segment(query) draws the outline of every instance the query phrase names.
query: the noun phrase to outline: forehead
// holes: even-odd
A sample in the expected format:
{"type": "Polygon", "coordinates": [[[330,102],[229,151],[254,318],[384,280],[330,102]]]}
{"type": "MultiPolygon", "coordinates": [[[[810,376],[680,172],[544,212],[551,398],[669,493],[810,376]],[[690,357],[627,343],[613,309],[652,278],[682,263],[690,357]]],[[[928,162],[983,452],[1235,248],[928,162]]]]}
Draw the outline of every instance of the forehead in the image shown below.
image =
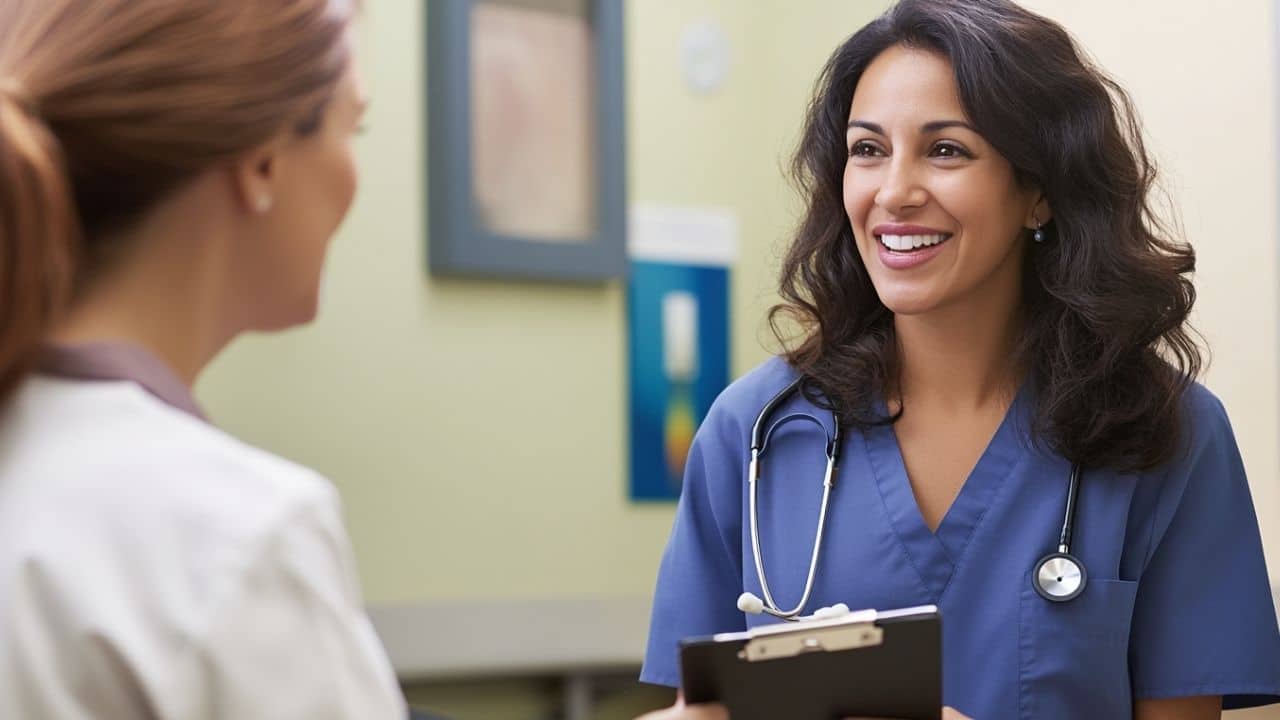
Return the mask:
{"type": "Polygon", "coordinates": [[[965,115],[951,64],[947,58],[935,52],[896,45],[879,54],[868,66],[859,80],[852,99],[850,117],[875,122],[889,122],[895,117],[929,116],[924,121],[942,119],[964,119],[965,115]]]}
{"type": "Polygon", "coordinates": [[[354,53],[350,60],[334,90],[334,96],[338,103],[344,105],[360,106],[367,101],[367,90],[360,66],[354,53]]]}
{"type": "Polygon", "coordinates": [[[363,77],[364,63],[363,63],[366,44],[362,41],[362,33],[366,26],[357,19],[349,24],[344,35],[344,41],[348,54],[348,63],[351,73],[355,76],[358,84],[363,77]]]}

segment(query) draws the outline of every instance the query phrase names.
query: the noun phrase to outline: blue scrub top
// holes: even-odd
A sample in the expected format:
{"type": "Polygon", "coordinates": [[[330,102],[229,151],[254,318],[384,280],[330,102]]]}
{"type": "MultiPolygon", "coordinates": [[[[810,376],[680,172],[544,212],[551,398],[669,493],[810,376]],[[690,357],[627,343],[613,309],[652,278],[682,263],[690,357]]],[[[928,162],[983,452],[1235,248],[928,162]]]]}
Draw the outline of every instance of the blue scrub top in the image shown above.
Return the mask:
{"type": "MultiPolygon", "coordinates": [[[[1082,476],[1072,550],[1089,572],[1085,591],[1072,602],[1051,604],[1034,591],[1030,572],[1042,556],[1057,549],[1070,473],[1069,462],[1030,441],[1031,392],[1024,387],[935,533],[928,530],[918,509],[892,427],[846,433],[813,592],[805,612],[842,601],[854,609],[938,605],[944,618],[944,702],[979,720],[998,718],[1129,718],[1135,699],[1223,695],[1225,709],[1280,702],[1280,637],[1254,509],[1244,469],[1224,407],[1207,389],[1195,384],[1184,397],[1188,434],[1185,452],[1157,471],[1139,475],[1090,470],[1082,476]]],[[[762,406],[796,376],[793,369],[775,358],[732,385],[719,397],[700,428],[689,457],[675,523],[660,567],[642,681],[673,686],[679,685],[678,643],[684,637],[739,630],[774,620],[737,611],[736,599],[744,589],[763,596],[752,557],[746,487],[750,429],[762,406]]],[[[775,601],[786,610],[798,603],[807,573],[825,469],[824,438],[811,423],[788,423],[773,436],[762,467],[758,497],[763,562],[775,601]]],[[[798,396],[775,415],[809,411],[831,428],[831,416],[798,396]]]]}

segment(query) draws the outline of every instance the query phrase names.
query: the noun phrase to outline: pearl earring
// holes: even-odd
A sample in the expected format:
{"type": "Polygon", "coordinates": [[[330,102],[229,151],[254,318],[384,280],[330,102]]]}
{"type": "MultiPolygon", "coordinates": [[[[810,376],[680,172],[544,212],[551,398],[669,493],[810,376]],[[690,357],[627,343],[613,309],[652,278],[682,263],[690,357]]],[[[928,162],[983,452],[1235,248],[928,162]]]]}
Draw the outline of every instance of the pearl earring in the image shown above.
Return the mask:
{"type": "Polygon", "coordinates": [[[273,201],[270,195],[266,194],[262,194],[257,198],[256,205],[256,209],[258,213],[264,213],[270,210],[273,204],[273,201]]]}
{"type": "Polygon", "coordinates": [[[1039,242],[1044,242],[1044,223],[1039,222],[1039,218],[1032,214],[1032,222],[1036,224],[1036,232],[1032,232],[1032,240],[1039,242]]]}

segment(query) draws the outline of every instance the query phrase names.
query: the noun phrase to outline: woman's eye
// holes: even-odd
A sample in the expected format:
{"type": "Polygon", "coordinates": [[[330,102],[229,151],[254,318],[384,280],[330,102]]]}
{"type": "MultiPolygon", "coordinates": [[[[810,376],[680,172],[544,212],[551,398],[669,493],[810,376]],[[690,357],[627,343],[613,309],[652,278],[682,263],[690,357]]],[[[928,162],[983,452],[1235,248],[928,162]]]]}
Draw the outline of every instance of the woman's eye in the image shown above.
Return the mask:
{"type": "Polygon", "coordinates": [[[957,158],[972,158],[971,154],[961,146],[951,143],[940,143],[935,145],[931,153],[932,156],[946,159],[957,158]]]}
{"type": "Polygon", "coordinates": [[[879,149],[871,142],[861,141],[853,144],[849,151],[849,157],[873,157],[879,155],[879,149]]]}

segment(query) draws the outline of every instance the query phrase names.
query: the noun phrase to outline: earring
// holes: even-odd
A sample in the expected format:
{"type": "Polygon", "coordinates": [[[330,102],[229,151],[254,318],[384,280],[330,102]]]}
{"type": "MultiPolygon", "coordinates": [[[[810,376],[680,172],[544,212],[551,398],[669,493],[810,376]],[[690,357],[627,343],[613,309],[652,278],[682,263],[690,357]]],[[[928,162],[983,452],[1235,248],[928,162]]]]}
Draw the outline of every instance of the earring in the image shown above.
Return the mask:
{"type": "Polygon", "coordinates": [[[270,195],[264,193],[257,198],[256,205],[256,209],[258,213],[265,213],[271,209],[273,201],[270,195]]]}
{"type": "Polygon", "coordinates": [[[1033,240],[1037,243],[1043,243],[1045,240],[1045,232],[1042,228],[1042,225],[1037,219],[1036,224],[1036,228],[1033,233],[1033,240]]]}

